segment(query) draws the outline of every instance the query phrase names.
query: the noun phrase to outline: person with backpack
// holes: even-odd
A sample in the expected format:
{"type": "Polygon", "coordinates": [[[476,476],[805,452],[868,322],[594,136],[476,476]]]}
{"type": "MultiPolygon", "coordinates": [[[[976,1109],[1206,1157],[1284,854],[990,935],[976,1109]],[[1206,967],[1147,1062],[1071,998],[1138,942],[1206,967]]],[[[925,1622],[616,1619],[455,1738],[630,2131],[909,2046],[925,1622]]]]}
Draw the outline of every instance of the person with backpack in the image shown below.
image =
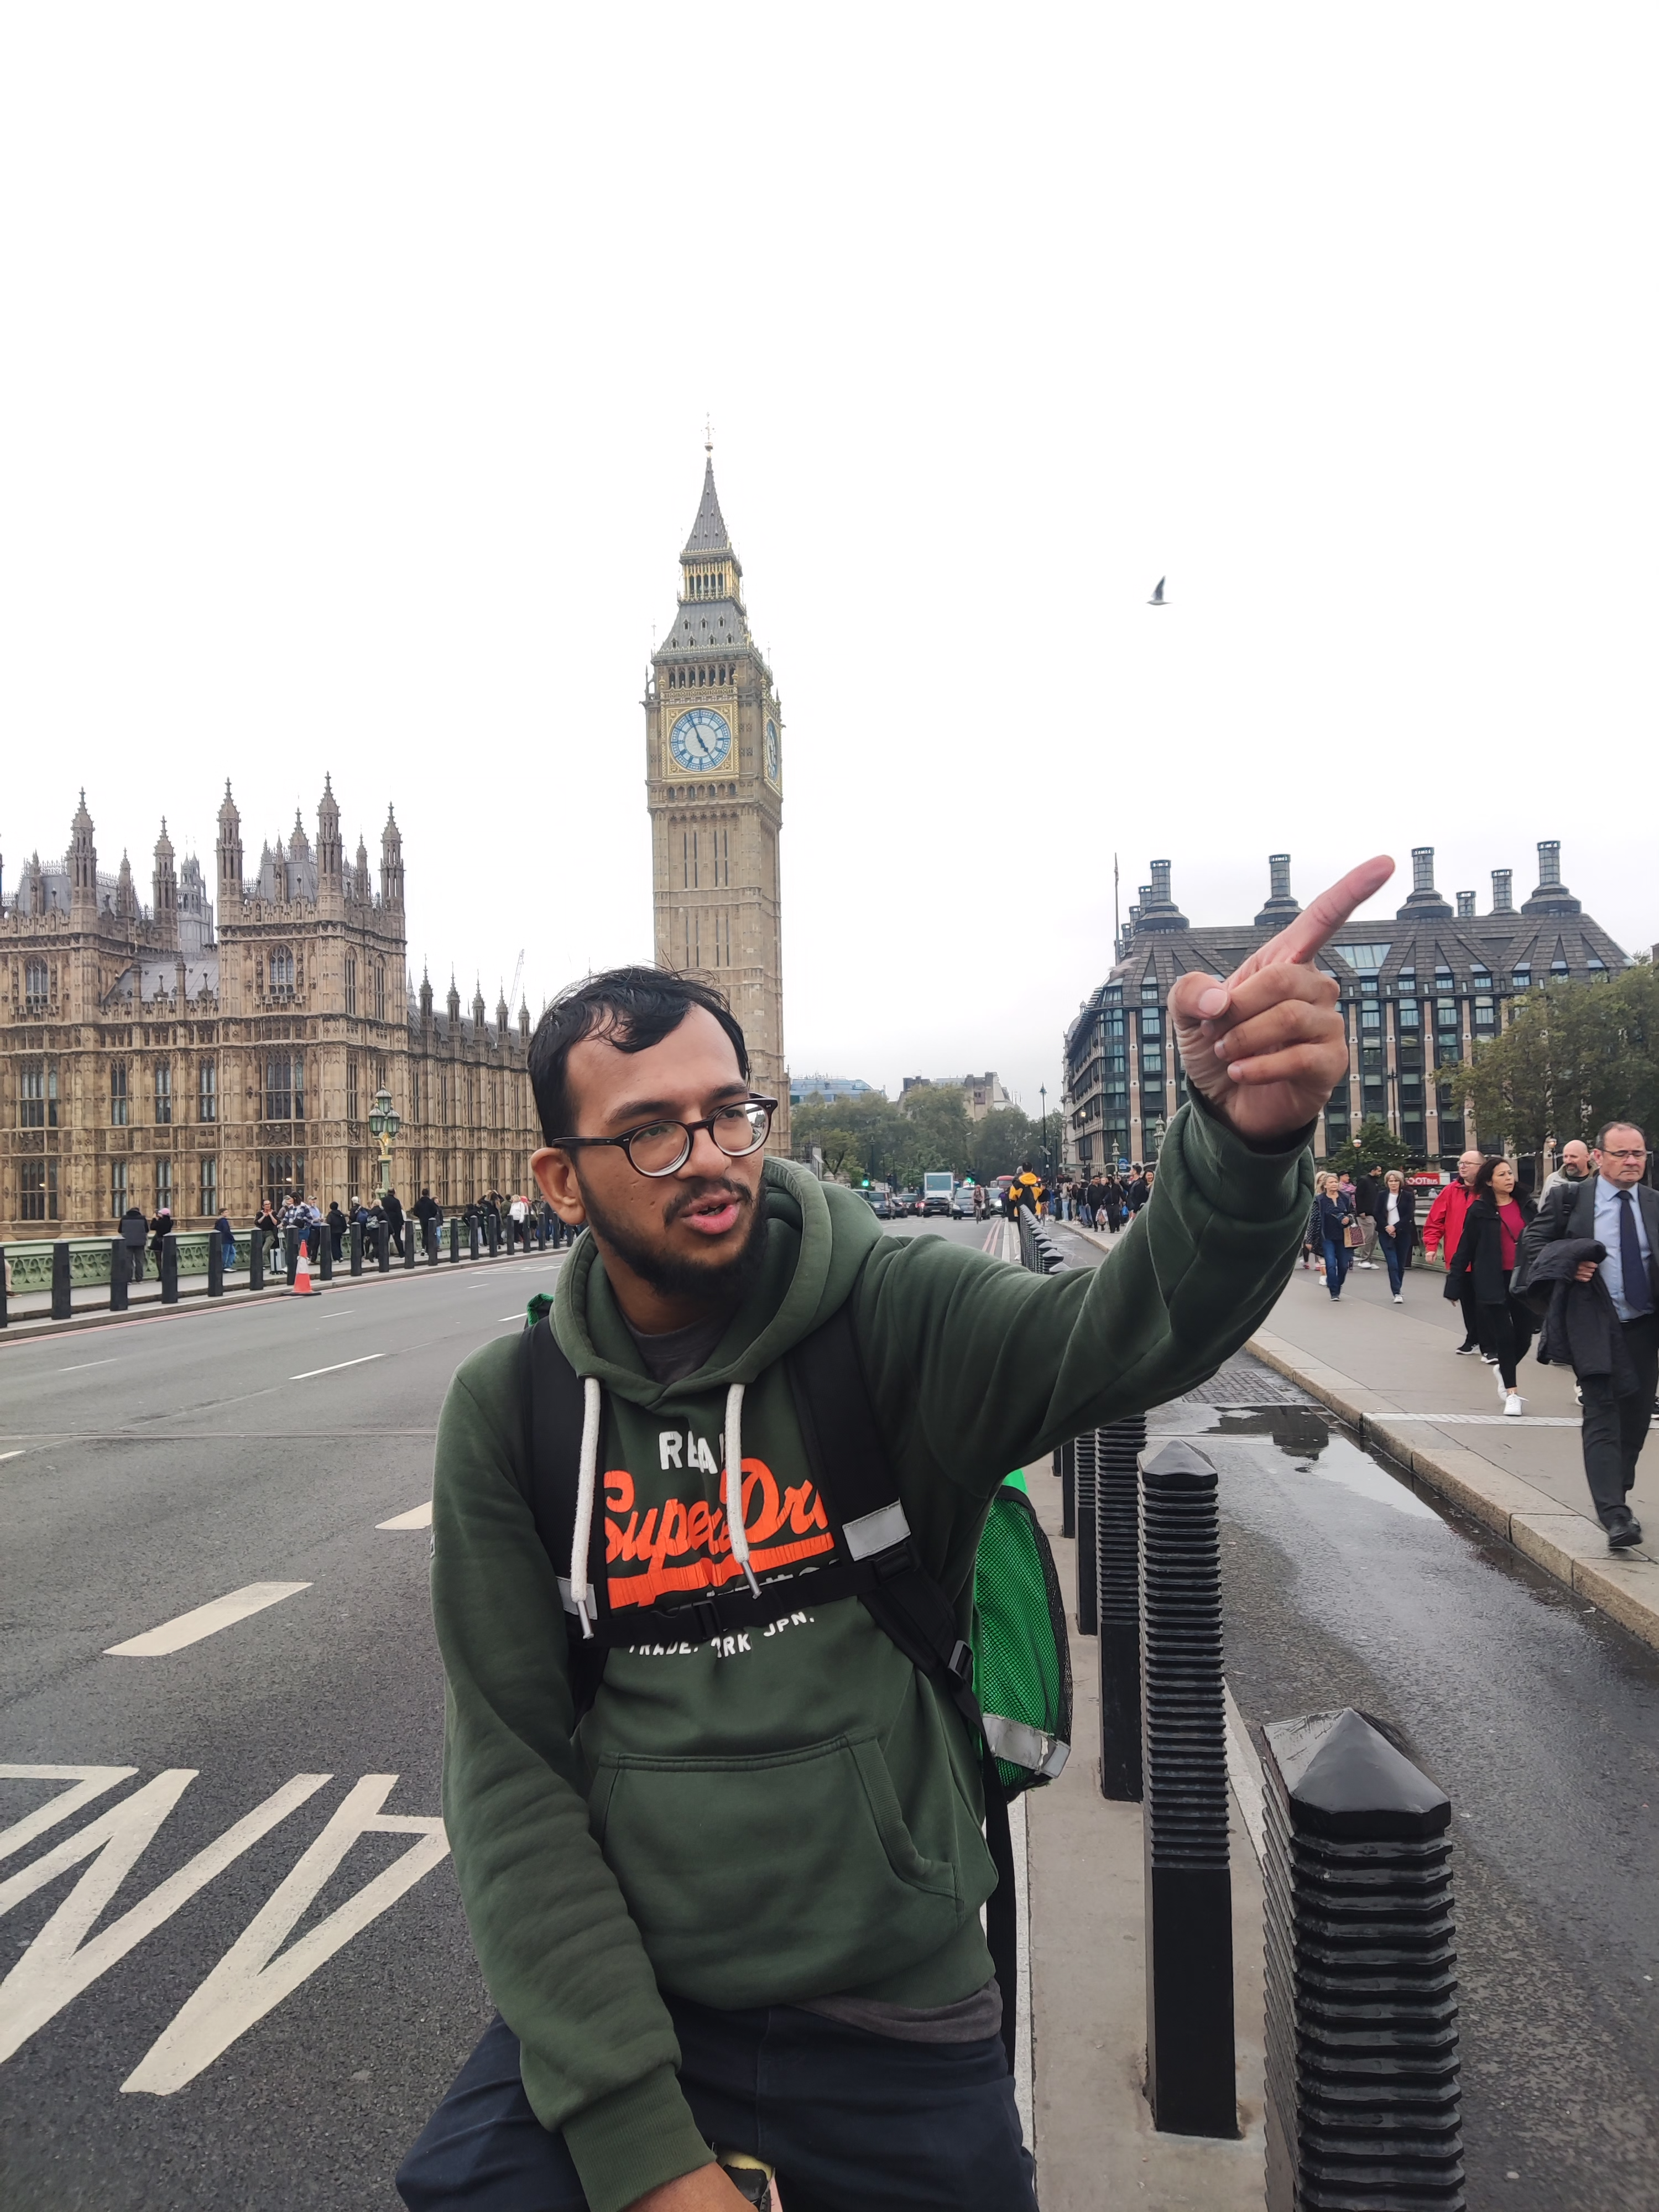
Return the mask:
{"type": "Polygon", "coordinates": [[[1183,975],[1169,1003],[1191,1096],[1164,1135],[1155,1195],[1103,1266],[1039,1277],[946,1239],[889,1237],[860,1198],[763,1151],[778,1103],[751,1088],[744,1036],[720,994],[696,979],[640,967],[592,977],[555,1000],[532,1039],[529,1067],[545,1142],[531,1164],[547,1200],[581,1236],[525,1334],[493,1340],[459,1367],[441,1414],[434,1484],[431,1594],[447,1685],[443,1814],[473,1943],[499,2013],[397,2175],[410,2212],[489,2203],[501,2212],[737,2212],[732,2166],[775,2167],[786,2206],[929,2205],[966,2212],[1033,2212],[991,1941],[1010,1960],[1000,1733],[975,1693],[975,1557],[1007,1474],[1083,1430],[1180,1395],[1216,1369],[1272,1310],[1297,1249],[1310,1196],[1310,1137],[1347,1055],[1334,984],[1312,955],[1392,869],[1382,860],[1353,872],[1226,981],[1183,975]]]}

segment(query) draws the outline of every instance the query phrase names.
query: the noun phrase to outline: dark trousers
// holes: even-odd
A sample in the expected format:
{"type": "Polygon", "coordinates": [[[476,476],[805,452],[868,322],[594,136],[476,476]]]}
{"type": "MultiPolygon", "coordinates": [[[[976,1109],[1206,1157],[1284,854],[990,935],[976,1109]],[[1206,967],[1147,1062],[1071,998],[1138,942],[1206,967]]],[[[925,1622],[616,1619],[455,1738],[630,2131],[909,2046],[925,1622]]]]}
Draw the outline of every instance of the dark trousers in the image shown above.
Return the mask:
{"type": "Polygon", "coordinates": [[[1513,1300],[1500,1304],[1480,1304],[1476,1309],[1480,1344],[1483,1353],[1495,1360],[1506,1390],[1515,1390],[1518,1360],[1525,1356],[1532,1340],[1533,1328],[1530,1316],[1513,1300]]]}
{"type": "MultiPolygon", "coordinates": [[[[721,2013],[672,1997],[668,2000],[682,2053],[679,2081],[700,2130],[710,2144],[756,2155],[775,2167],[786,2212],[1036,2212],[1031,2159],[1025,2147],[1000,2038],[961,2045],[915,2044],[886,2039],[790,2007],[721,2013]]],[[[520,2084],[519,2042],[497,2017],[397,2173],[397,2186],[410,2212],[585,2212],[586,2201],[564,2139],[538,2123],[520,2084]]]]}
{"type": "Polygon", "coordinates": [[[1326,1267],[1326,1286],[1334,1298],[1339,1296],[1351,1264],[1352,1255],[1344,1239],[1328,1237],[1323,1239],[1326,1267]]]}
{"type": "Polygon", "coordinates": [[[1621,1325],[1626,1347],[1638,1376],[1638,1388],[1634,1393],[1615,1395],[1610,1376],[1589,1376],[1579,1379],[1583,1407],[1582,1443],[1587,1481],[1598,1516],[1606,1528],[1614,1510],[1626,1506],[1641,1451],[1647,1439],[1659,1389],[1659,1316],[1650,1315],[1621,1325]]]}
{"type": "Polygon", "coordinates": [[[1472,1285],[1467,1279],[1458,1297],[1464,1323],[1466,1345],[1478,1345],[1480,1341],[1480,1311],[1472,1285]]]}
{"type": "Polygon", "coordinates": [[[1397,1295],[1401,1290],[1403,1267],[1408,1255],[1402,1235],[1397,1232],[1392,1236],[1385,1228],[1378,1231],[1377,1242],[1382,1250],[1389,1278],[1391,1291],[1397,1295]]]}

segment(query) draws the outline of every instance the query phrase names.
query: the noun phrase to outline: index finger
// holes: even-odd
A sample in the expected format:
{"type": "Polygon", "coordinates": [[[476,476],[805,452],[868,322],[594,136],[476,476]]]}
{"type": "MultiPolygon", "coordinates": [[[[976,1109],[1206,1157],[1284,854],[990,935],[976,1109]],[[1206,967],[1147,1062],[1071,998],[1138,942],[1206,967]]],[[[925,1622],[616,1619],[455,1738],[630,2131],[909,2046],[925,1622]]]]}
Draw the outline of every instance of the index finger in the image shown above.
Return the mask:
{"type": "Polygon", "coordinates": [[[1276,963],[1307,964],[1358,908],[1388,881],[1395,869],[1391,857],[1379,854],[1358,865],[1320,895],[1279,933],[1245,960],[1228,979],[1229,986],[1276,963]]]}

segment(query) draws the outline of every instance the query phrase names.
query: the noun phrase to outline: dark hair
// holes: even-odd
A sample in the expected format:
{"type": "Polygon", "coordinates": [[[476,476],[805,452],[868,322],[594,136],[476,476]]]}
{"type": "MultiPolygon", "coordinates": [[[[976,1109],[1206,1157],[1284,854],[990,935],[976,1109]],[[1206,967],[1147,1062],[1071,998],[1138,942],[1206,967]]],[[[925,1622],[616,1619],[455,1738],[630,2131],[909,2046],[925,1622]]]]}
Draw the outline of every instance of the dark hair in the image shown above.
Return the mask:
{"type": "Polygon", "coordinates": [[[1476,1194],[1483,1194],[1491,1192],[1494,1171],[1498,1165],[1505,1164],[1505,1155],[1489,1155],[1484,1157],[1472,1187],[1476,1194]]]}
{"type": "Polygon", "coordinates": [[[545,1144],[570,1134],[573,1109],[568,1085],[568,1060],[573,1045],[591,1036],[600,1036],[624,1054],[650,1049],[675,1030],[695,1006],[710,1012],[732,1043],[741,1078],[749,1080],[750,1064],[744,1036],[723,994],[714,988],[673,970],[636,964],[592,975],[560,993],[541,1016],[529,1048],[529,1073],[545,1144]]]}
{"type": "Polygon", "coordinates": [[[1626,1127],[1634,1129],[1638,1134],[1642,1136],[1644,1147],[1646,1144],[1645,1133],[1638,1125],[1622,1116],[1606,1122],[1598,1132],[1595,1142],[1596,1150],[1605,1150],[1607,1135],[1613,1129],[1626,1127]]]}

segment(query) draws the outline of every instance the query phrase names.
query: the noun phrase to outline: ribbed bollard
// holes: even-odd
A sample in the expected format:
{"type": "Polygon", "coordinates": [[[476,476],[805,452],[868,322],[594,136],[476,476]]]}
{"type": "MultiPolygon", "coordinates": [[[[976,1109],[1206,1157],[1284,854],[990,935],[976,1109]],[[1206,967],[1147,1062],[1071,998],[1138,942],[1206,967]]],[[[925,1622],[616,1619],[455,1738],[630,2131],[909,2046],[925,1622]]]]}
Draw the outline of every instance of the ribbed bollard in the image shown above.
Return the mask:
{"type": "Polygon", "coordinates": [[[5,1250],[3,1245],[0,1245],[0,1328],[9,1324],[8,1304],[5,1281],[5,1250]]]}
{"type": "Polygon", "coordinates": [[[1068,1539],[1074,1538],[1076,1534],[1075,1496],[1075,1475],[1076,1458],[1074,1440],[1068,1440],[1059,1449],[1059,1469],[1062,1487],[1062,1537],[1068,1539]]]}
{"type": "Polygon", "coordinates": [[[1147,2020],[1147,2096],[1158,2130],[1215,2137],[1237,2137],[1231,1923],[1216,1471],[1202,1455],[1178,1441],[1142,1458],[1140,1534],[1147,2020]]]}
{"type": "Polygon", "coordinates": [[[324,1282],[331,1282],[332,1279],[333,1261],[333,1236],[325,1221],[318,1233],[318,1278],[324,1282]]]}
{"type": "Polygon", "coordinates": [[[223,1243],[216,1231],[210,1231],[208,1238],[207,1296],[210,1298],[222,1297],[224,1294],[224,1277],[223,1243]]]}
{"type": "Polygon", "coordinates": [[[52,1244],[52,1262],[51,1316],[53,1320],[71,1318],[72,1313],[70,1248],[67,1241],[58,1240],[52,1244]]]}
{"type": "Polygon", "coordinates": [[[383,1274],[390,1272],[391,1237],[390,1224],[383,1220],[375,1228],[375,1249],[378,1271],[383,1274]]]}
{"type": "Polygon", "coordinates": [[[179,1301],[179,1267],[178,1240],[176,1233],[169,1232],[163,1237],[161,1266],[161,1301],[165,1304],[176,1304],[179,1301]]]}
{"type": "Polygon", "coordinates": [[[1084,1431],[1073,1442],[1076,1553],[1077,1626],[1079,1635],[1092,1636],[1097,1632],[1096,1464],[1097,1430],[1084,1431]]]}
{"type": "Polygon", "coordinates": [[[435,1266],[440,1261],[440,1237],[438,1224],[429,1218],[423,1225],[422,1232],[427,1261],[429,1266],[435,1266]]]}
{"type": "Polygon", "coordinates": [[[264,1285],[264,1262],[265,1240],[262,1232],[256,1227],[251,1233],[249,1252],[249,1289],[252,1293],[262,1291],[264,1285]]]}
{"type": "Polygon", "coordinates": [[[1302,2212],[1302,2208],[1387,2207],[1387,2212],[1462,2212],[1464,2203],[1449,1802],[1444,1794],[1354,1710],[1273,1723],[1265,1729],[1267,2212],[1302,2212]]]}
{"type": "Polygon", "coordinates": [[[1144,1414],[1108,1425],[1096,1431],[1097,1587],[1101,1747],[1100,1780],[1103,1796],[1118,1802],[1140,1802],[1142,1795],[1139,1574],[1139,1461],[1147,1437],[1144,1414]]]}
{"type": "Polygon", "coordinates": [[[131,1273],[131,1262],[128,1249],[123,1238],[112,1240],[109,1304],[111,1312],[123,1312],[129,1310],[129,1293],[131,1273]]]}
{"type": "Polygon", "coordinates": [[[453,1264],[459,1264],[460,1258],[460,1223],[459,1218],[452,1217],[449,1224],[449,1261],[453,1264]]]}
{"type": "Polygon", "coordinates": [[[349,1227],[349,1271],[351,1277],[357,1278],[363,1274],[363,1256],[364,1232],[362,1224],[354,1219],[349,1227]]]}
{"type": "Polygon", "coordinates": [[[405,1272],[415,1268],[417,1258],[416,1245],[417,1225],[411,1217],[406,1216],[400,1232],[403,1249],[403,1260],[405,1272]]]}
{"type": "Polygon", "coordinates": [[[469,1247],[469,1259],[476,1261],[480,1257],[480,1225],[477,1218],[475,1215],[468,1219],[469,1247]]]}

